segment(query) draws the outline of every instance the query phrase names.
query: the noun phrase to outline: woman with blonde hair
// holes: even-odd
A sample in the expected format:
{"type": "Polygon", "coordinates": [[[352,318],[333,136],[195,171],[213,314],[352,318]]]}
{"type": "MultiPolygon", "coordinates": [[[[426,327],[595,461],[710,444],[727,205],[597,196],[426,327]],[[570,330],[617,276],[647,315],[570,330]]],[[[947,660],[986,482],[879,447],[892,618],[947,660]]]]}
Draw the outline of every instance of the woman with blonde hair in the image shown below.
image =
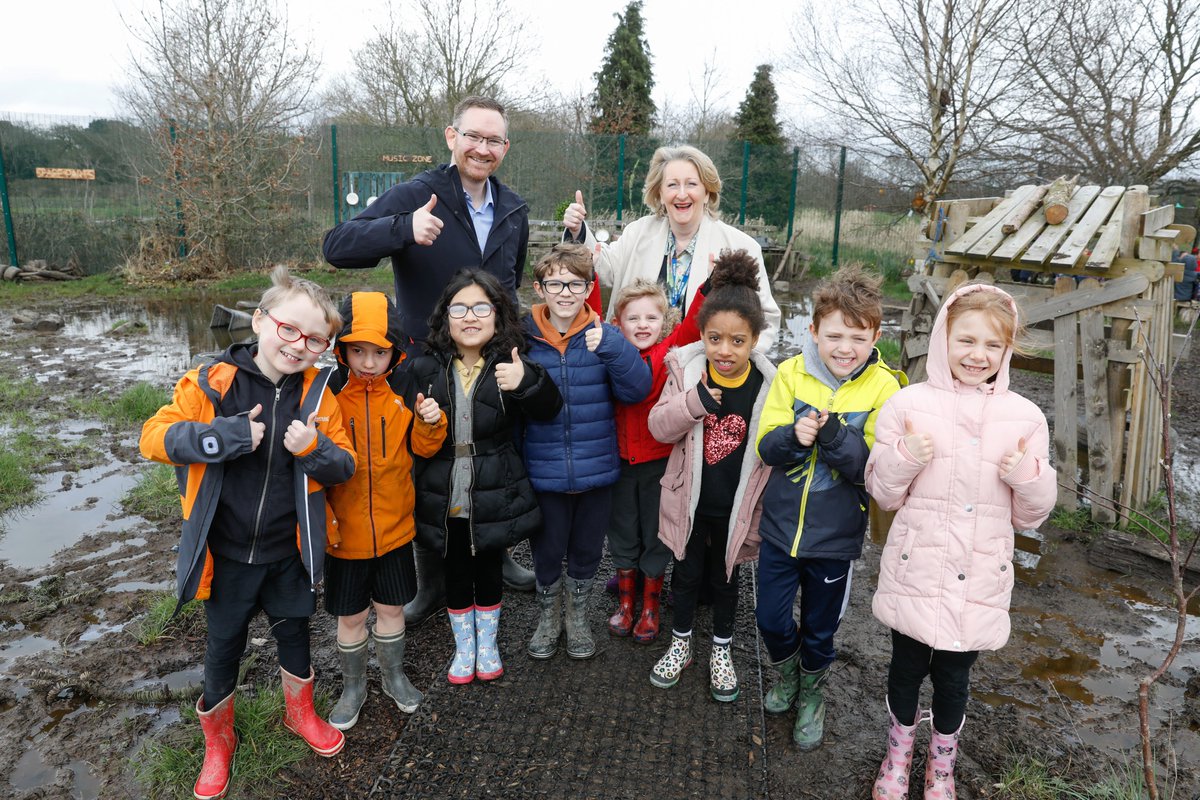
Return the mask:
{"type": "MultiPolygon", "coordinates": [[[[711,264],[724,250],[745,250],[757,261],[759,269],[759,296],[767,322],[756,348],[765,353],[771,349],[779,325],[780,311],[770,291],[770,281],[763,263],[761,246],[751,236],[721,221],[718,214],[722,183],[714,163],[706,154],[692,146],[660,147],[654,153],[645,182],[643,200],[652,213],[627,225],[619,238],[611,244],[599,244],[585,222],[587,211],[580,191],[565,211],[563,221],[568,240],[584,243],[597,254],[595,268],[602,283],[612,287],[611,298],[616,298],[619,291],[639,278],[660,283],[665,287],[669,305],[685,316],[696,293],[708,277],[711,264]]],[[[605,318],[615,318],[612,299],[605,318]]]]}

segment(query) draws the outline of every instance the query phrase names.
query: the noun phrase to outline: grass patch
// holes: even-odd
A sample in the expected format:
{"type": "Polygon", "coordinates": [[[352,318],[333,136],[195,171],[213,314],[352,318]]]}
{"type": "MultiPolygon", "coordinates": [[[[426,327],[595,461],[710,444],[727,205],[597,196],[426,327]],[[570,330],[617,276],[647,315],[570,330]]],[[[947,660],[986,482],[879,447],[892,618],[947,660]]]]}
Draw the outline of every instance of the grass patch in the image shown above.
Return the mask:
{"type": "Polygon", "coordinates": [[[899,368],[901,351],[901,345],[898,338],[890,337],[881,337],[876,344],[883,360],[892,368],[899,368]]]}
{"type": "MultiPolygon", "coordinates": [[[[1159,492],[1149,498],[1141,509],[1130,514],[1130,527],[1132,531],[1146,532],[1163,543],[1169,542],[1169,518],[1165,492],[1159,492]]],[[[1191,542],[1197,535],[1196,530],[1177,518],[1177,534],[1181,542],[1191,542]]]]}
{"type": "Polygon", "coordinates": [[[1140,771],[1128,766],[1121,770],[1113,772],[1098,784],[1093,780],[1076,780],[1056,774],[1045,764],[1029,756],[1020,756],[1011,761],[1001,779],[994,787],[996,792],[989,796],[1002,800],[1142,800],[1144,796],[1140,771]]]}
{"type": "Polygon", "coordinates": [[[113,272],[106,272],[71,281],[37,282],[5,281],[0,283],[0,302],[14,301],[19,302],[28,300],[41,302],[49,298],[74,298],[85,297],[89,298],[129,296],[139,292],[144,296],[144,291],[134,289],[113,272]]]}
{"type": "Polygon", "coordinates": [[[0,514],[15,508],[31,504],[40,497],[36,484],[30,476],[30,468],[17,453],[6,451],[0,453],[0,514]]]}
{"type": "Polygon", "coordinates": [[[173,617],[177,602],[174,592],[155,592],[147,613],[129,630],[139,644],[146,646],[165,638],[172,638],[179,633],[194,633],[203,628],[204,620],[201,601],[193,600],[183,605],[178,615],[173,617]]]}
{"type": "Polygon", "coordinates": [[[1103,527],[1092,521],[1090,508],[1080,506],[1070,508],[1057,506],[1051,514],[1048,521],[1054,526],[1064,530],[1087,533],[1098,532],[1103,527]]]}
{"type": "Polygon", "coordinates": [[[17,378],[7,374],[0,382],[0,417],[12,417],[20,419],[28,419],[28,410],[44,397],[45,390],[32,380],[17,378]]]}
{"type": "MultiPolygon", "coordinates": [[[[235,726],[239,742],[232,772],[229,797],[276,795],[272,788],[280,770],[309,756],[312,752],[302,739],[284,728],[282,721],[284,703],[281,685],[275,685],[249,693],[239,692],[236,697],[235,726]]],[[[203,761],[204,745],[193,703],[182,706],[182,724],[174,727],[162,740],[149,742],[135,758],[137,779],[146,787],[150,798],[188,797],[203,761]]],[[[318,691],[315,703],[320,714],[325,717],[333,703],[328,695],[318,691]]]]}
{"type": "Polygon", "coordinates": [[[121,424],[140,427],[143,422],[153,415],[164,405],[170,401],[170,395],[166,390],[145,382],[139,382],[122,392],[115,400],[100,407],[100,417],[111,424],[121,424]]]}
{"type": "Polygon", "coordinates": [[[166,464],[155,464],[143,470],[137,484],[120,500],[123,511],[141,516],[148,520],[158,522],[178,522],[182,520],[178,484],[175,477],[174,468],[166,464]]]}

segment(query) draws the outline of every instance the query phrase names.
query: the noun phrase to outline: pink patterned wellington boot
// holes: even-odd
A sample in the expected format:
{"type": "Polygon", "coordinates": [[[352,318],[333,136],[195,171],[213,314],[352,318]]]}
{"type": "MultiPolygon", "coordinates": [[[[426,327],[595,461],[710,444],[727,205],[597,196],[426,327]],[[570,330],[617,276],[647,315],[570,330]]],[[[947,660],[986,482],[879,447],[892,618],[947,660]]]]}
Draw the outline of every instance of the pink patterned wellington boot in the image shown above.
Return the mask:
{"type": "Polygon", "coordinates": [[[900,724],[890,709],[890,704],[885,697],[890,723],[887,752],[872,791],[872,800],[905,800],[909,797],[910,772],[913,759],[914,741],[917,729],[923,719],[919,711],[914,725],[908,726],[900,724]]]}

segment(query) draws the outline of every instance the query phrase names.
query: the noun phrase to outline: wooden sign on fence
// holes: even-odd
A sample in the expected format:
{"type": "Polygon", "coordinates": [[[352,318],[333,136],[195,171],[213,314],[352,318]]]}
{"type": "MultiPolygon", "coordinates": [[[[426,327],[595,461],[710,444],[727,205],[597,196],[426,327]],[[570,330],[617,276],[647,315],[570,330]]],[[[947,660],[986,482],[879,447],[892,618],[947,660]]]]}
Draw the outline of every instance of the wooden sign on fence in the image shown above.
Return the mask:
{"type": "Polygon", "coordinates": [[[52,179],[89,180],[96,180],[95,169],[59,168],[35,167],[35,174],[37,178],[52,179]]]}

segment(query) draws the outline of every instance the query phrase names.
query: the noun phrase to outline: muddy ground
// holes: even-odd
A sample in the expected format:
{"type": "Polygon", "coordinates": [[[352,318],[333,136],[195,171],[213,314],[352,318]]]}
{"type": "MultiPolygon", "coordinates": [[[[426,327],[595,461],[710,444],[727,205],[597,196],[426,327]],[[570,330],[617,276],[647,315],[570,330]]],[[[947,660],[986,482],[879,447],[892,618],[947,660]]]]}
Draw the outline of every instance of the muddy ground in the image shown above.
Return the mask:
{"type": "MultiPolygon", "coordinates": [[[[852,603],[839,636],[839,656],[828,685],[829,717],[826,746],[808,755],[790,746],[790,719],[762,717],[759,702],[771,676],[760,673],[752,612],[752,574],[746,571],[734,653],[744,690],[738,702],[723,706],[707,698],[707,644],[679,686],[667,693],[649,686],[648,671],[663,649],[602,637],[600,654],[590,662],[531,662],[523,651],[536,612],[530,595],[507,593],[501,643],[508,674],[491,686],[449,687],[443,674],[454,645],[441,616],[410,632],[409,675],[428,697],[421,711],[406,719],[379,694],[377,683],[344,752],[334,759],[309,758],[282,773],[271,787],[251,792],[235,784],[235,796],[316,798],[383,797],[718,797],[865,798],[883,751],[888,634],[869,614],[880,545],[872,540],[855,570],[852,603]]],[[[56,435],[71,446],[42,482],[55,515],[33,510],[4,518],[0,568],[0,783],[9,797],[144,797],[148,792],[134,777],[135,756],[149,739],[187,740],[178,701],[156,701],[164,687],[186,694],[201,679],[202,635],[186,634],[142,647],[131,637],[153,591],[172,587],[174,528],[123,514],[116,502],[144,467],[136,452],[136,432],[80,419],[63,423],[56,435]]],[[[983,655],[973,673],[973,693],[958,772],[961,798],[1013,796],[997,786],[1014,755],[1030,756],[1087,786],[1137,763],[1135,684],[1159,658],[1170,619],[1161,609],[1166,587],[1154,579],[1106,572],[1087,564],[1087,536],[1049,526],[1019,539],[1012,639],[1003,650],[983,655]]],[[[183,366],[144,340],[80,342],[69,321],[113,313],[111,305],[80,301],[68,308],[65,334],[37,334],[12,322],[12,308],[0,308],[0,341],[5,374],[34,378],[45,387],[44,406],[51,410],[68,397],[118,393],[136,378],[169,387],[183,366]],[[130,353],[140,354],[132,375],[121,367],[130,353]]],[[[1200,721],[1185,714],[1200,673],[1194,616],[1190,644],[1154,696],[1156,753],[1179,798],[1200,797],[1200,721]]],[[[1194,350],[1175,379],[1174,396],[1182,468],[1192,473],[1200,447],[1200,357],[1194,350]]],[[[319,680],[333,691],[338,687],[332,620],[322,611],[314,618],[313,653],[319,680]]],[[[252,632],[258,657],[246,683],[277,681],[269,637],[261,625],[252,632]]],[[[1015,383],[1048,409],[1053,387],[1040,376],[1021,374],[1015,383]]],[[[599,632],[613,602],[596,587],[593,626],[599,632]]],[[[123,313],[149,316],[151,333],[162,310],[133,301],[123,313]]],[[[697,642],[706,642],[707,615],[699,614],[697,642]]]]}

